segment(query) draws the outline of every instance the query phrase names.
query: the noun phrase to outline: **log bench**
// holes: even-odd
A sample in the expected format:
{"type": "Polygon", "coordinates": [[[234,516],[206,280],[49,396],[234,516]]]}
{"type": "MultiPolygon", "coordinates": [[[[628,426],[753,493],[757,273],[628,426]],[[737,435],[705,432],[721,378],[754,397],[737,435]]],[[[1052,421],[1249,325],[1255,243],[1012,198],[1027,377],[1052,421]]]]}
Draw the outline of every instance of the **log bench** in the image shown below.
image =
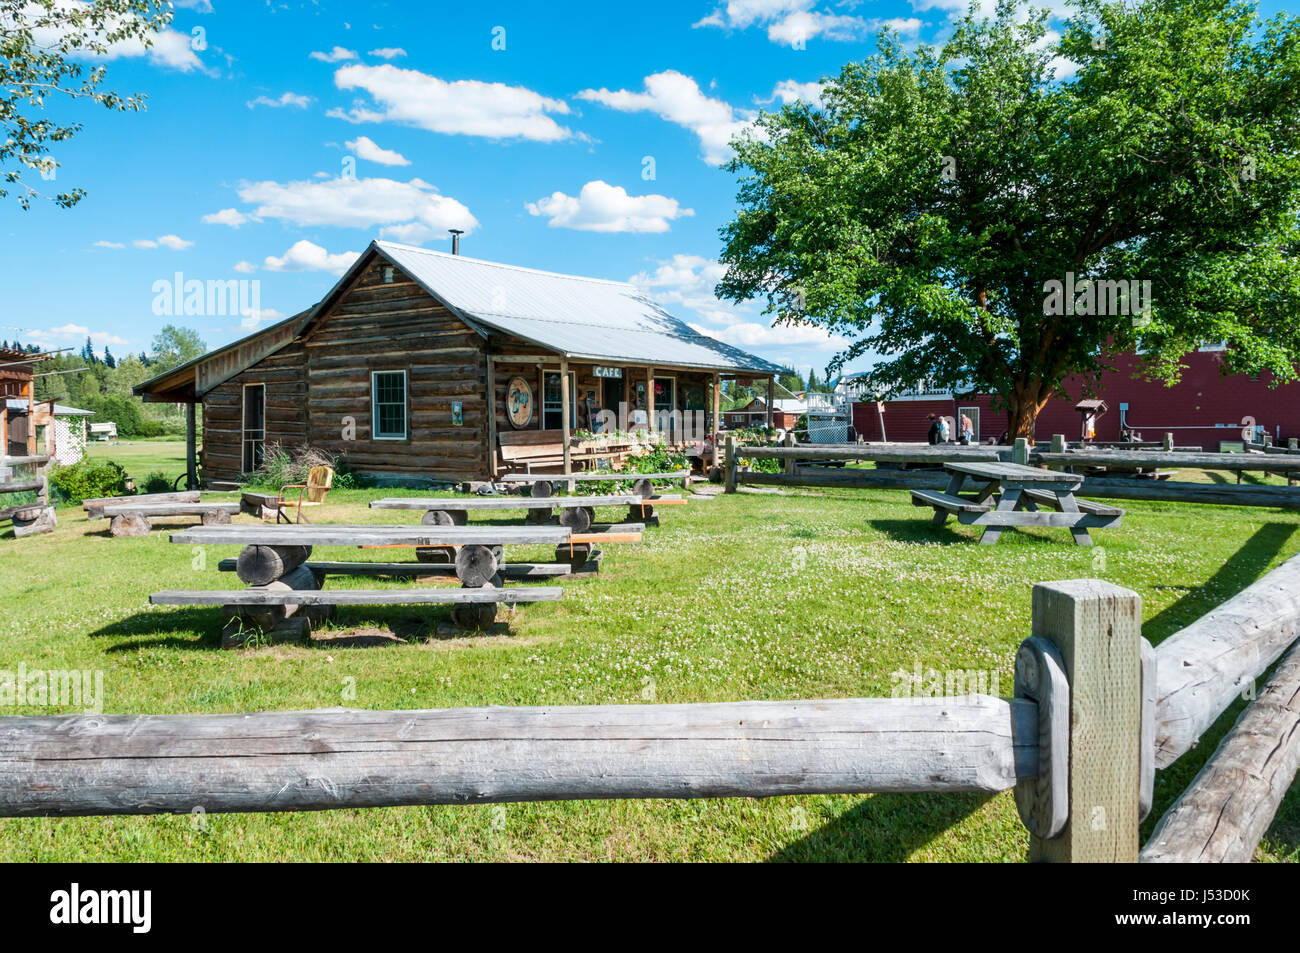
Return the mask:
{"type": "Polygon", "coordinates": [[[166,503],[200,503],[200,491],[181,491],[86,499],[82,501],[82,507],[89,519],[97,519],[103,515],[101,511],[105,506],[166,503]]]}
{"type": "Polygon", "coordinates": [[[494,482],[504,484],[515,483],[529,485],[531,497],[547,497],[553,496],[560,483],[569,485],[585,481],[600,481],[633,482],[632,492],[643,499],[654,496],[653,480],[681,480],[684,489],[689,485],[690,470],[677,471],[645,474],[597,471],[563,474],[510,473],[495,478],[494,482]]]}
{"type": "MultiPolygon", "coordinates": [[[[975,501],[941,492],[913,489],[911,495],[913,506],[930,506],[945,514],[956,514],[961,522],[964,514],[981,514],[989,512],[991,508],[989,504],[975,501]]],[[[940,513],[936,513],[936,522],[943,517],[940,513]]]]}
{"type": "Polygon", "coordinates": [[[138,537],[148,535],[152,528],[151,518],[168,518],[182,516],[199,516],[203,525],[230,524],[231,516],[239,512],[240,506],[238,502],[166,502],[144,503],[134,502],[102,505],[96,508],[97,515],[89,518],[110,518],[110,532],[113,537],[138,537]]]}
{"type": "Polygon", "coordinates": [[[52,532],[58,525],[57,517],[54,508],[43,504],[34,504],[29,506],[14,508],[11,513],[12,526],[15,538],[22,538],[34,535],[52,532]]]}

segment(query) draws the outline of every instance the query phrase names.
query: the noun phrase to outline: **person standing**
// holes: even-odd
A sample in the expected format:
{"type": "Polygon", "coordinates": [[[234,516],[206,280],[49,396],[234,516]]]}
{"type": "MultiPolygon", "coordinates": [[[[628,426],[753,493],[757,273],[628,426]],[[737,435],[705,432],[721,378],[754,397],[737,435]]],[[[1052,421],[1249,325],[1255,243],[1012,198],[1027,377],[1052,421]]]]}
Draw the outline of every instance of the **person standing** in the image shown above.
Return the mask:
{"type": "Polygon", "coordinates": [[[947,417],[942,416],[939,418],[940,432],[940,443],[945,443],[949,442],[951,435],[950,425],[947,417]]]}
{"type": "Polygon", "coordinates": [[[930,423],[927,440],[930,445],[937,445],[941,440],[942,429],[935,413],[930,413],[929,418],[930,423]]]}
{"type": "Polygon", "coordinates": [[[971,445],[974,441],[974,436],[973,423],[971,419],[968,415],[963,413],[961,417],[961,436],[963,445],[971,445]]]}

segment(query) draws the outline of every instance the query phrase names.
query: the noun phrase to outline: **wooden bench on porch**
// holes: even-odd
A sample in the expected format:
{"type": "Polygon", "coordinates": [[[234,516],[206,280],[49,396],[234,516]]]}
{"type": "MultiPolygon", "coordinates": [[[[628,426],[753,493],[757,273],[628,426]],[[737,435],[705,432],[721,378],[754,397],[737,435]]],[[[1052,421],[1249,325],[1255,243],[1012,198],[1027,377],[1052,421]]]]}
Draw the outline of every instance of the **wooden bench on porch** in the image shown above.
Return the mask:
{"type": "MultiPolygon", "coordinates": [[[[501,433],[497,435],[499,468],[504,470],[521,469],[526,473],[555,469],[564,469],[564,445],[562,432],[554,430],[526,430],[501,433]]],[[[570,463],[579,463],[622,458],[632,449],[634,442],[630,440],[625,444],[605,445],[583,449],[574,446],[570,450],[570,463]]]]}

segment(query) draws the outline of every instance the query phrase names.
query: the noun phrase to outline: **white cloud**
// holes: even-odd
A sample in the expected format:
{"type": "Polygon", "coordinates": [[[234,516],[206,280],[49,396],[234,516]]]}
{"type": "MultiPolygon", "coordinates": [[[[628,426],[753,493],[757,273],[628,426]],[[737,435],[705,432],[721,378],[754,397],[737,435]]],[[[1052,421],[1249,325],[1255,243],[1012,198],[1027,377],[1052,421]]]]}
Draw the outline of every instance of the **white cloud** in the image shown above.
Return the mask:
{"type": "Polygon", "coordinates": [[[677,200],[661,195],[631,196],[624,188],[597,180],[586,183],[577,198],[558,191],[534,203],[527,203],[526,208],[532,215],[549,217],[548,226],[600,232],[642,232],[657,233],[669,231],[671,220],[694,214],[693,210],[681,208],[677,200]]]}
{"type": "Polygon", "coordinates": [[[700,333],[742,348],[771,347],[808,347],[841,349],[848,345],[848,340],[829,333],[823,328],[807,325],[780,325],[770,326],[756,322],[737,322],[720,329],[715,329],[693,324],[691,326],[700,333]]]}
{"type": "Polygon", "coordinates": [[[821,107],[824,89],[823,84],[819,82],[801,83],[791,79],[778,82],[774,87],[771,95],[767,100],[757,100],[763,103],[769,103],[779,100],[784,106],[799,101],[808,103],[821,107]]]}
{"type": "Polygon", "coordinates": [[[731,0],[692,26],[742,30],[757,26],[766,28],[769,40],[775,43],[801,48],[806,42],[819,36],[829,40],[848,41],[860,38],[870,27],[868,21],[856,16],[840,15],[814,9],[817,5],[816,0],[731,0]]]}
{"type": "Polygon", "coordinates": [[[698,136],[702,149],[702,158],[710,164],[719,165],[731,157],[729,141],[750,126],[751,114],[740,113],[724,101],[707,97],[693,78],[672,69],[645,77],[645,92],[635,92],[627,90],[587,89],[576,94],[580,99],[597,102],[623,112],[650,111],[668,121],[687,128],[698,136]]]}
{"type": "Polygon", "coordinates": [[[254,217],[275,218],[306,226],[334,226],[370,229],[376,226],[421,222],[436,230],[457,227],[470,232],[478,226],[477,220],[461,202],[440,194],[434,186],[418,178],[405,182],[384,178],[339,178],[281,183],[269,181],[242,184],[238,191],[241,200],[255,206],[254,217]]]}
{"type": "Polygon", "coordinates": [[[389,166],[402,166],[411,165],[410,161],[396,151],[382,148],[369,138],[365,136],[360,136],[355,139],[346,141],[345,146],[359,157],[366,160],[389,166]]]}
{"type": "Polygon", "coordinates": [[[173,5],[180,8],[194,9],[197,13],[208,14],[213,12],[213,8],[210,0],[173,0],[173,5]]]}
{"type": "Polygon", "coordinates": [[[300,240],[290,247],[282,257],[267,256],[263,266],[269,271],[325,271],[338,275],[343,273],[359,256],[358,252],[351,251],[331,254],[323,247],[306,240],[300,240]]]}
{"type": "Polygon", "coordinates": [[[46,329],[29,331],[25,335],[31,342],[46,346],[65,346],[70,340],[84,341],[88,336],[94,346],[112,345],[121,346],[131,343],[126,339],[109,332],[91,330],[88,326],[70,323],[46,329]]]}
{"type": "Polygon", "coordinates": [[[415,245],[420,245],[434,237],[447,238],[447,232],[440,232],[429,226],[418,222],[383,227],[379,231],[380,238],[415,245]]]}
{"type": "Polygon", "coordinates": [[[174,250],[183,250],[192,246],[194,242],[185,240],[174,234],[162,235],[156,239],[141,239],[133,240],[132,245],[140,249],[151,249],[162,247],[174,250]]]}
{"type": "Polygon", "coordinates": [[[248,217],[234,208],[227,208],[214,213],[204,215],[201,220],[203,223],[224,225],[237,228],[251,220],[248,217]]]}
{"type": "Polygon", "coordinates": [[[335,85],[342,90],[361,89],[370,94],[380,109],[358,104],[349,110],[331,109],[327,115],[353,122],[399,121],[438,133],[472,135],[498,139],[515,138],[547,142],[568,139],[573,135],[547,113],[569,114],[569,107],[564,101],[548,98],[524,87],[470,80],[447,81],[418,71],[383,64],[376,66],[355,65],[339,68],[335,74],[335,85]]]}
{"type": "Polygon", "coordinates": [[[257,266],[250,262],[245,260],[242,260],[234,266],[234,271],[241,273],[251,273],[255,271],[257,266]]]}
{"type": "Polygon", "coordinates": [[[259,105],[274,108],[281,108],[291,106],[299,108],[305,108],[311,103],[312,97],[287,91],[275,99],[262,95],[246,102],[247,107],[252,109],[259,105]]]}
{"type": "Polygon", "coordinates": [[[112,249],[121,249],[126,246],[122,243],[103,240],[100,240],[93,243],[97,247],[112,249]]]}
{"type": "Polygon", "coordinates": [[[311,52],[308,56],[312,59],[324,62],[331,63],[353,60],[358,58],[356,52],[336,45],[328,53],[317,51],[311,52]]]}
{"type": "Polygon", "coordinates": [[[384,47],[370,50],[368,55],[380,57],[387,60],[399,57],[403,57],[407,55],[405,50],[399,47],[384,47]]]}

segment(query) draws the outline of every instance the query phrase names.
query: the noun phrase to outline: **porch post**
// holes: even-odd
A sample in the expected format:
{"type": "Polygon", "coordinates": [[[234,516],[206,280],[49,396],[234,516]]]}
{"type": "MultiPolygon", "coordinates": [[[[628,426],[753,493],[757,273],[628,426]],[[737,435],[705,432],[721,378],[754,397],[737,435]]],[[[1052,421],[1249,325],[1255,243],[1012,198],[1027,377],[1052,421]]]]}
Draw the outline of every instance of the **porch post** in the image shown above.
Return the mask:
{"type": "Polygon", "coordinates": [[[721,404],[720,393],[720,373],[715,371],[713,375],[712,390],[712,423],[711,427],[712,439],[712,445],[714,449],[714,457],[713,464],[716,466],[721,457],[719,442],[720,420],[720,408],[721,404]]]}
{"type": "Polygon", "coordinates": [[[564,471],[566,475],[571,473],[570,422],[570,415],[571,397],[569,385],[568,362],[565,356],[560,363],[560,379],[562,422],[562,443],[564,471]]]}
{"type": "Polygon", "coordinates": [[[774,377],[769,376],[767,386],[766,415],[766,428],[771,429],[773,420],[774,382],[774,377]]]}
{"type": "Polygon", "coordinates": [[[652,432],[656,429],[655,424],[655,402],[654,371],[654,367],[647,367],[647,428],[648,432],[652,432]]]}
{"type": "Polygon", "coordinates": [[[186,490],[195,490],[198,486],[196,451],[196,403],[187,403],[186,408],[186,490]]]}

